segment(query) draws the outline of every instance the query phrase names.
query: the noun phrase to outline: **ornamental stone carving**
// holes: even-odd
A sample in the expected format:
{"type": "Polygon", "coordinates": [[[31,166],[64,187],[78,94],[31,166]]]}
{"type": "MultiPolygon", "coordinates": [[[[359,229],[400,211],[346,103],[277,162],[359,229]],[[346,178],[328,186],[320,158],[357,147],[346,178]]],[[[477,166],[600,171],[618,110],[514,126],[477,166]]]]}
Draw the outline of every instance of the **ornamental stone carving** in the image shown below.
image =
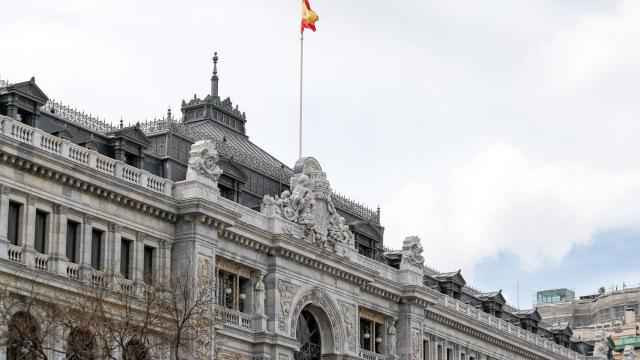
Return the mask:
{"type": "Polygon", "coordinates": [[[222,171],[218,165],[219,157],[213,141],[209,139],[210,140],[200,140],[193,144],[189,153],[189,159],[186,180],[194,180],[209,184],[212,187],[217,188],[219,179],[222,173],[222,171]]]}
{"type": "Polygon", "coordinates": [[[421,332],[421,331],[417,329],[413,329],[412,331],[411,350],[411,359],[414,360],[421,360],[422,337],[421,332]]]}
{"type": "Polygon", "coordinates": [[[298,288],[297,286],[283,280],[279,280],[278,285],[278,289],[280,300],[279,302],[280,308],[278,320],[278,328],[282,331],[286,331],[291,309],[291,303],[296,292],[298,288]]]}
{"type": "Polygon", "coordinates": [[[636,359],[634,347],[631,345],[626,345],[623,351],[622,358],[624,360],[634,360],[636,359]]]}
{"type": "Polygon", "coordinates": [[[345,331],[346,343],[349,351],[356,352],[356,309],[354,305],[341,302],[340,304],[343,318],[345,326],[345,331]]]}
{"type": "Polygon", "coordinates": [[[318,162],[313,158],[301,158],[296,163],[294,170],[294,175],[290,180],[290,191],[286,190],[279,196],[272,197],[266,194],[261,204],[261,212],[268,216],[280,216],[287,220],[301,225],[303,229],[302,237],[308,242],[312,243],[324,250],[335,251],[335,244],[340,243],[351,247],[355,246],[354,236],[346,223],[345,219],[339,216],[332,201],[330,185],[318,162]]]}
{"type": "Polygon", "coordinates": [[[400,269],[413,268],[418,268],[421,270],[424,264],[424,257],[420,254],[422,254],[423,250],[420,239],[416,236],[406,237],[403,242],[401,263],[400,265],[400,269]]]}
{"type": "Polygon", "coordinates": [[[598,359],[608,359],[608,356],[609,348],[607,344],[606,338],[603,336],[600,340],[595,343],[593,354],[593,358],[598,359]]]}

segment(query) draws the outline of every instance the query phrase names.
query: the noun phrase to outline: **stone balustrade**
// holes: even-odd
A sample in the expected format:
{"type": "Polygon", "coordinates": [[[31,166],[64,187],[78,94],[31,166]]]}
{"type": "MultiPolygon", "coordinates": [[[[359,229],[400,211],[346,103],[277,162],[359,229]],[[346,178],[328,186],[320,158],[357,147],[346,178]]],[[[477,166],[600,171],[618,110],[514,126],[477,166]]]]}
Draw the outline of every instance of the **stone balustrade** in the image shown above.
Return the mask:
{"type": "Polygon", "coordinates": [[[131,280],[126,279],[122,279],[118,282],[120,282],[120,289],[123,293],[127,294],[132,295],[135,289],[134,286],[134,282],[131,280]]]}
{"type": "Polygon", "coordinates": [[[91,284],[95,286],[106,288],[107,286],[107,279],[104,272],[97,270],[93,269],[91,275],[91,284]]]}
{"type": "Polygon", "coordinates": [[[9,243],[8,248],[8,256],[9,260],[15,263],[22,263],[22,258],[23,248],[9,243]]]}
{"type": "Polygon", "coordinates": [[[569,350],[536,334],[510,324],[503,320],[481,311],[474,309],[469,305],[443,294],[443,299],[442,304],[447,307],[461,314],[465,317],[484,323],[488,326],[494,328],[499,331],[505,333],[506,336],[516,337],[521,341],[525,341],[537,345],[554,352],[560,354],[569,359],[580,360],[585,360],[585,356],[569,350]]]}
{"type": "Polygon", "coordinates": [[[77,280],[79,279],[79,265],[74,263],[69,262],[67,265],[66,271],[67,275],[70,279],[77,280]]]}
{"type": "Polygon", "coordinates": [[[172,181],[155,175],[143,170],[134,167],[100,154],[95,151],[87,149],[33,127],[24,124],[6,116],[0,116],[0,135],[7,136],[22,143],[28,144],[49,153],[88,167],[101,173],[106,174],[133,184],[138,185],[154,192],[168,196],[172,196],[173,185],[172,181]]]}
{"type": "Polygon", "coordinates": [[[35,253],[34,258],[34,267],[39,270],[47,271],[48,269],[48,263],[49,255],[40,253],[35,253]]]}
{"type": "Polygon", "coordinates": [[[244,330],[251,331],[251,315],[230,309],[220,305],[216,305],[215,311],[215,315],[216,319],[220,320],[226,325],[236,328],[244,330]]]}
{"type": "Polygon", "coordinates": [[[359,349],[359,358],[366,360],[384,360],[385,358],[384,354],[379,354],[375,352],[370,351],[363,349],[359,349]]]}

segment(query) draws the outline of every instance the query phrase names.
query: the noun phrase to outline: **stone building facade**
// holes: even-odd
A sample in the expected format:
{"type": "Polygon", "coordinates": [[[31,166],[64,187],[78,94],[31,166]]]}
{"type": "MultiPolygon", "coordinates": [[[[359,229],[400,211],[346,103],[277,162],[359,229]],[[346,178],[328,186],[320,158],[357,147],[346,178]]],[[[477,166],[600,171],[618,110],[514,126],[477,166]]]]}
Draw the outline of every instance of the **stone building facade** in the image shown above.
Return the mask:
{"type": "MultiPolygon", "coordinates": [[[[184,267],[216,274],[217,312],[221,321],[215,333],[220,351],[211,351],[210,358],[291,360],[340,359],[395,360],[585,359],[567,344],[541,333],[535,313],[509,308],[500,292],[482,293],[467,286],[460,272],[439,273],[425,267],[420,238],[409,236],[400,250],[383,252],[383,229],[378,210],[371,210],[334,192],[319,160],[309,157],[299,159],[291,169],[273,158],[246,138],[246,116],[217,94],[217,67],[212,78],[212,91],[206,98],[183,101],[180,121],[168,113],[164,119],[150,123],[116,127],[50,101],[33,79],[15,85],[0,83],[0,280],[33,285],[53,294],[78,292],[80,284],[88,283],[136,296],[138,288],[167,279],[184,267]]],[[[61,350],[50,357],[62,359],[69,335],[59,334],[49,340],[61,350]]],[[[0,359],[12,358],[10,344],[3,343],[0,359]]],[[[170,359],[170,349],[158,357],[170,359]]]]}

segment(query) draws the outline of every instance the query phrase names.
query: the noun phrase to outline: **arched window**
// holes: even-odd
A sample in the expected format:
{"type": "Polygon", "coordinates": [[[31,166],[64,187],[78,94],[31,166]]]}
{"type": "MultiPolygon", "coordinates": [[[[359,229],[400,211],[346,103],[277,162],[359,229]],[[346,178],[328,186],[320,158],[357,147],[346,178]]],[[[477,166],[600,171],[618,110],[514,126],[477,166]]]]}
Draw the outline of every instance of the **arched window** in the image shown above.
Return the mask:
{"type": "Polygon", "coordinates": [[[71,360],[92,360],[96,359],[95,352],[96,345],[95,338],[89,330],[80,328],[73,328],[68,337],[67,344],[66,359],[71,360]]]}
{"type": "Polygon", "coordinates": [[[294,360],[321,360],[321,339],[318,325],[313,315],[308,310],[303,309],[300,314],[297,326],[296,335],[298,341],[300,342],[301,346],[299,351],[294,353],[294,360]]]}
{"type": "Polygon", "coordinates": [[[13,315],[9,323],[8,328],[7,355],[7,360],[35,360],[39,358],[38,354],[42,352],[40,334],[39,328],[37,322],[33,316],[27,312],[21,311],[13,315]]]}
{"type": "Polygon", "coordinates": [[[130,340],[126,346],[123,356],[123,360],[150,360],[151,358],[145,345],[142,341],[138,340],[130,340]]]}

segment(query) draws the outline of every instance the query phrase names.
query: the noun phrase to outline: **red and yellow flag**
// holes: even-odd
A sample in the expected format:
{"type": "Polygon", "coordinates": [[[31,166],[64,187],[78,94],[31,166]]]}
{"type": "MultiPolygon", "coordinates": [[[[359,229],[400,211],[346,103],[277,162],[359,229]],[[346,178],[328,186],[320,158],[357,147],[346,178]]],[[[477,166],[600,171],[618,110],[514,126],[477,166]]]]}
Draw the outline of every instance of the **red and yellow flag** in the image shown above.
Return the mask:
{"type": "Polygon", "coordinates": [[[308,0],[302,0],[302,12],[301,29],[301,33],[303,33],[305,28],[311,29],[312,31],[316,32],[315,22],[319,21],[319,17],[310,7],[308,0]]]}

